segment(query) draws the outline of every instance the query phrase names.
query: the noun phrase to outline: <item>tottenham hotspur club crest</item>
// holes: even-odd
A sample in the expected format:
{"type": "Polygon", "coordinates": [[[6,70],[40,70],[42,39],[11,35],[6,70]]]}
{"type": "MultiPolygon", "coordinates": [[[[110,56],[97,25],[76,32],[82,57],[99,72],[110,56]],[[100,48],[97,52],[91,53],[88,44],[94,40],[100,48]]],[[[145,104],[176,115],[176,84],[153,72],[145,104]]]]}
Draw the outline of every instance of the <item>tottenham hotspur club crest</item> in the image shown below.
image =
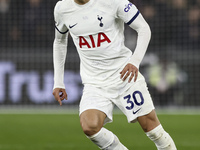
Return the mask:
{"type": "Polygon", "coordinates": [[[99,15],[97,15],[97,18],[100,22],[99,26],[102,27],[103,27],[104,24],[102,22],[103,17],[99,17],[99,15]]]}

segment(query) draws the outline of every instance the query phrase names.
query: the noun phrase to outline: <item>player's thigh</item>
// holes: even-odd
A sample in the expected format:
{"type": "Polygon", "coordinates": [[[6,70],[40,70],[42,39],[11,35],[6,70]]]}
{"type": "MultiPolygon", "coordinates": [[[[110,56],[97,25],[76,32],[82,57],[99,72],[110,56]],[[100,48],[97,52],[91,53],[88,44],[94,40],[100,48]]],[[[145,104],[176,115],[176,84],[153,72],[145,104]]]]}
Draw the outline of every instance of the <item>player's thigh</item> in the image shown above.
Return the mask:
{"type": "Polygon", "coordinates": [[[107,96],[105,96],[104,92],[98,88],[89,86],[85,86],[83,92],[79,107],[79,114],[81,118],[81,122],[87,122],[87,124],[91,125],[93,122],[94,124],[100,120],[101,121],[102,121],[102,117],[100,116],[103,116],[103,124],[105,124],[109,122],[112,122],[112,114],[114,105],[113,104],[109,99],[107,96]]]}
{"type": "Polygon", "coordinates": [[[81,113],[80,118],[80,123],[83,130],[87,135],[92,135],[96,133],[103,127],[105,118],[106,118],[106,114],[103,112],[99,110],[95,109],[89,109],[81,113]]]}
{"type": "Polygon", "coordinates": [[[149,132],[150,131],[159,125],[160,123],[155,111],[156,110],[152,110],[149,114],[142,116],[138,117],[137,119],[140,125],[145,132],[149,132]]]}

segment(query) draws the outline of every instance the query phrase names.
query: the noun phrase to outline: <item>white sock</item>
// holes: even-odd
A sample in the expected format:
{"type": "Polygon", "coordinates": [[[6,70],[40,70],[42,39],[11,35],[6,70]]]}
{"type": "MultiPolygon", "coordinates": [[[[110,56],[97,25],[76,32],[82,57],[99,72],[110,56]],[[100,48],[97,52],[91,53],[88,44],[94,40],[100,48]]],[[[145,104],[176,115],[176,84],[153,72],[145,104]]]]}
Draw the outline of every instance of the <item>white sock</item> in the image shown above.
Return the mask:
{"type": "Polygon", "coordinates": [[[115,135],[110,131],[104,128],[102,128],[99,132],[91,136],[87,136],[91,141],[97,145],[100,149],[105,150],[129,150],[121,143],[120,142],[116,135],[115,135]]]}
{"type": "Polygon", "coordinates": [[[104,149],[102,150],[129,150],[121,143],[116,135],[114,135],[114,140],[111,145],[110,145],[104,149]]]}
{"type": "Polygon", "coordinates": [[[146,133],[146,134],[155,144],[158,150],[177,150],[177,149],[173,140],[167,132],[163,129],[162,125],[160,125],[158,126],[152,130],[146,133]]]}

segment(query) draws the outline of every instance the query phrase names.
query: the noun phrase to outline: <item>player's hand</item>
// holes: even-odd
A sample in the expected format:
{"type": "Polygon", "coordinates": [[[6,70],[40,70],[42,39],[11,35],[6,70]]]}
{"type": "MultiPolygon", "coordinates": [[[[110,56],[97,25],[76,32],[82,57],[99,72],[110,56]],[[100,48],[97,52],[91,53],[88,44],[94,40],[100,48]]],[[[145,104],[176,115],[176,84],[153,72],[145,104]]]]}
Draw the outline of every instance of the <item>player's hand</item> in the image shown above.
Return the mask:
{"type": "Polygon", "coordinates": [[[65,89],[60,88],[56,88],[53,90],[53,94],[57,102],[58,101],[61,107],[62,103],[62,102],[65,98],[67,101],[67,94],[65,90],[65,89]]]}
{"type": "Polygon", "coordinates": [[[129,75],[130,75],[128,82],[129,82],[129,84],[134,76],[134,83],[137,79],[138,75],[138,68],[133,65],[129,63],[128,63],[120,73],[121,74],[120,78],[124,81],[126,80],[129,75]]]}

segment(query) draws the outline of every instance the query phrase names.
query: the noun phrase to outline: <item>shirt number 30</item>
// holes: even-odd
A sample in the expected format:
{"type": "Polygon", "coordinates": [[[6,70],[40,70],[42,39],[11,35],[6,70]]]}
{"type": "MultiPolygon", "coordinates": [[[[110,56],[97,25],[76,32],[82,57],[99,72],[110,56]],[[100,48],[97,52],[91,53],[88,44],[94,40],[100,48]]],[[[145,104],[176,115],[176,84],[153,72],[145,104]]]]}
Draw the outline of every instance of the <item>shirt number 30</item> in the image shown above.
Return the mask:
{"type": "Polygon", "coordinates": [[[139,91],[135,91],[134,93],[133,91],[132,98],[134,99],[131,99],[131,95],[130,94],[124,97],[125,100],[127,100],[127,104],[128,104],[130,105],[126,106],[126,109],[131,110],[134,108],[134,104],[138,105],[139,106],[143,105],[144,101],[144,99],[142,93],[139,91]],[[140,96],[136,98],[136,95],[138,95],[140,96]]]}

